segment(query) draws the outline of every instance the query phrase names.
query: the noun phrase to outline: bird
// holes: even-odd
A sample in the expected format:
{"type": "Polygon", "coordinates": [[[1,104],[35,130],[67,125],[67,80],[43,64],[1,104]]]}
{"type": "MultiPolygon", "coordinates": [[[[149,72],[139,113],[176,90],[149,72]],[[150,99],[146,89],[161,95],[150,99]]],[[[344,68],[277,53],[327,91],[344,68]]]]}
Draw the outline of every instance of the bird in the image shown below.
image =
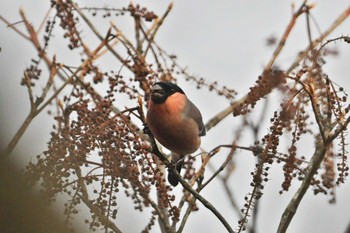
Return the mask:
{"type": "MultiPolygon", "coordinates": [[[[206,132],[201,113],[197,107],[189,100],[183,90],[176,84],[169,82],[157,82],[152,85],[150,98],[148,101],[148,109],[146,117],[147,124],[150,131],[160,144],[172,152],[172,162],[175,166],[176,170],[180,173],[185,155],[187,155],[195,152],[199,147],[201,143],[201,136],[205,136],[206,132]]],[[[178,183],[178,180],[173,172],[170,169],[168,175],[168,180],[171,185],[175,187],[178,183]]]]}

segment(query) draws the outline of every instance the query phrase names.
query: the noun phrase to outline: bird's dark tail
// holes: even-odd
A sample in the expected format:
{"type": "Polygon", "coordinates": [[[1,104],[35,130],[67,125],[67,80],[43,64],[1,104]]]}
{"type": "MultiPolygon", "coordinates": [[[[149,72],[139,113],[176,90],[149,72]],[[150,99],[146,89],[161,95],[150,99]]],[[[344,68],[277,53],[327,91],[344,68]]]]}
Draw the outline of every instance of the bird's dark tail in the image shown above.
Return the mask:
{"type": "MultiPolygon", "coordinates": [[[[168,172],[168,180],[171,185],[175,187],[176,186],[178,185],[179,181],[175,174],[174,173],[174,172],[169,169],[168,172]]],[[[178,172],[179,173],[180,173],[184,162],[184,159],[179,159],[181,160],[176,161],[175,167],[178,172]]]]}

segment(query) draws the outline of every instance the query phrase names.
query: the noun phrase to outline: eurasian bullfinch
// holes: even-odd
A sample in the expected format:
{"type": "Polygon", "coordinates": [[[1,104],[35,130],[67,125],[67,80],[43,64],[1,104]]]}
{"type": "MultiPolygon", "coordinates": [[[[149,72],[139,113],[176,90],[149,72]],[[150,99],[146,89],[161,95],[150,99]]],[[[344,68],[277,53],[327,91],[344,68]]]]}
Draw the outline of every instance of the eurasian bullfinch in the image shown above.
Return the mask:
{"type": "MultiPolygon", "coordinates": [[[[205,127],[202,120],[202,115],[198,109],[186,96],[183,90],[175,84],[168,82],[156,82],[151,89],[151,96],[148,105],[148,110],[146,119],[149,129],[153,135],[159,142],[161,144],[172,152],[173,152],[172,163],[176,163],[176,169],[180,174],[184,156],[194,152],[199,148],[201,141],[200,136],[205,136],[205,127]]],[[[178,184],[178,180],[171,171],[169,171],[168,178],[169,183],[175,186],[178,184]]]]}

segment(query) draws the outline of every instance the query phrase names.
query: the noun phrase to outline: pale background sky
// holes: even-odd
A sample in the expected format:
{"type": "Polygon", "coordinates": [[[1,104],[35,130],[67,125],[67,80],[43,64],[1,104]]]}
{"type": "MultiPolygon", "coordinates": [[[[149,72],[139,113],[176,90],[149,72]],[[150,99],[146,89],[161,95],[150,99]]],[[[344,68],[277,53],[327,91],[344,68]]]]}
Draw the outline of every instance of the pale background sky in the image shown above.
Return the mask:
{"type": "MultiPolygon", "coordinates": [[[[238,92],[242,97],[252,85],[272,54],[272,49],[265,46],[266,38],[273,35],[279,38],[291,17],[291,3],[295,2],[298,7],[301,1],[252,0],[244,1],[191,1],[179,0],[174,3],[174,8],[161,28],[156,39],[163,48],[179,57],[178,61],[192,73],[212,81],[217,80],[220,84],[235,88],[238,92]]],[[[0,60],[1,79],[0,106],[0,130],[4,136],[0,139],[1,147],[10,140],[28,113],[29,105],[26,88],[19,86],[23,71],[35,53],[31,45],[0,22],[1,47],[0,60]]],[[[350,187],[348,183],[337,189],[337,202],[334,206],[327,203],[328,197],[320,195],[314,197],[311,191],[308,191],[297,212],[289,228],[289,233],[310,232],[326,233],[331,232],[343,232],[350,220],[350,187]]],[[[278,194],[281,182],[281,169],[272,169],[271,179],[265,186],[264,195],[261,203],[258,222],[258,233],[275,232],[284,209],[300,183],[294,182],[291,191],[282,195],[278,194]]],[[[16,150],[20,154],[24,154],[23,158],[15,158],[23,165],[36,155],[44,150],[49,137],[49,130],[53,122],[46,114],[41,114],[32,124],[20,142],[16,150]]],[[[17,22],[20,18],[18,12],[20,5],[24,8],[29,19],[37,26],[48,8],[49,0],[20,0],[14,1],[0,0],[1,7],[0,14],[11,22],[17,22]]],[[[327,58],[326,70],[332,75],[331,79],[349,91],[350,57],[350,45],[343,43],[337,43],[331,46],[338,49],[340,53],[337,58],[327,58]]],[[[251,172],[255,161],[248,152],[236,155],[237,173],[231,180],[237,201],[242,205],[244,196],[251,190],[249,186],[251,172]]],[[[211,97],[205,91],[195,92],[194,87],[180,80],[180,85],[201,110],[205,122],[229,104],[223,98],[211,97]]],[[[321,29],[325,30],[349,5],[349,1],[319,0],[312,13],[321,29]]],[[[211,212],[200,206],[201,210],[191,215],[184,232],[225,232],[224,228],[211,212]]],[[[296,53],[307,46],[307,38],[305,28],[305,17],[301,17],[289,40],[285,52],[278,58],[282,69],[295,58],[296,53]]],[[[232,210],[220,185],[214,183],[202,193],[226,217],[233,227],[237,226],[237,217],[232,210]]],[[[241,122],[237,119],[229,117],[204,138],[202,145],[205,149],[209,149],[223,141],[229,143],[232,139],[232,128],[241,122]]],[[[148,221],[127,211],[130,206],[121,204],[118,225],[127,232],[139,232],[148,221]],[[135,223],[130,226],[129,219],[134,219],[135,223]]],[[[137,1],[159,15],[164,12],[170,1],[137,1]]],[[[337,37],[341,35],[350,35],[350,18],[329,37],[337,37]]],[[[128,1],[104,1],[106,5],[118,7],[128,5],[128,1]]],[[[51,48],[56,51],[59,59],[69,62],[72,58],[67,56],[58,48],[51,48]]],[[[102,1],[78,1],[81,6],[93,6],[102,1]]],[[[317,31],[313,29],[313,36],[318,36],[317,31]]],[[[100,65],[114,67],[112,63],[100,65]]],[[[126,34],[129,25],[124,25],[126,34]]],[[[159,232],[156,226],[153,232],[159,232]]],[[[101,22],[96,18],[96,25],[101,22]]],[[[18,28],[25,28],[19,24],[18,28]]],[[[100,29],[103,33],[104,25],[100,29]]],[[[223,151],[222,157],[227,154],[223,151]]]]}

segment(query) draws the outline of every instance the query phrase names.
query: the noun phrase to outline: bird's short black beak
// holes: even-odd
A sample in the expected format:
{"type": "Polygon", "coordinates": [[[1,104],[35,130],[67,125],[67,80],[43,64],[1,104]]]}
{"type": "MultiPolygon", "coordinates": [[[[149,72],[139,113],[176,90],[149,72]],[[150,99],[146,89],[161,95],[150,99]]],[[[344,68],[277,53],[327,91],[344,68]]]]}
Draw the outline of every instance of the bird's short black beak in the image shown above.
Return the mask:
{"type": "Polygon", "coordinates": [[[164,101],[165,95],[164,90],[161,86],[157,85],[154,85],[151,90],[151,98],[153,102],[158,103],[162,103],[160,102],[164,101]]]}

